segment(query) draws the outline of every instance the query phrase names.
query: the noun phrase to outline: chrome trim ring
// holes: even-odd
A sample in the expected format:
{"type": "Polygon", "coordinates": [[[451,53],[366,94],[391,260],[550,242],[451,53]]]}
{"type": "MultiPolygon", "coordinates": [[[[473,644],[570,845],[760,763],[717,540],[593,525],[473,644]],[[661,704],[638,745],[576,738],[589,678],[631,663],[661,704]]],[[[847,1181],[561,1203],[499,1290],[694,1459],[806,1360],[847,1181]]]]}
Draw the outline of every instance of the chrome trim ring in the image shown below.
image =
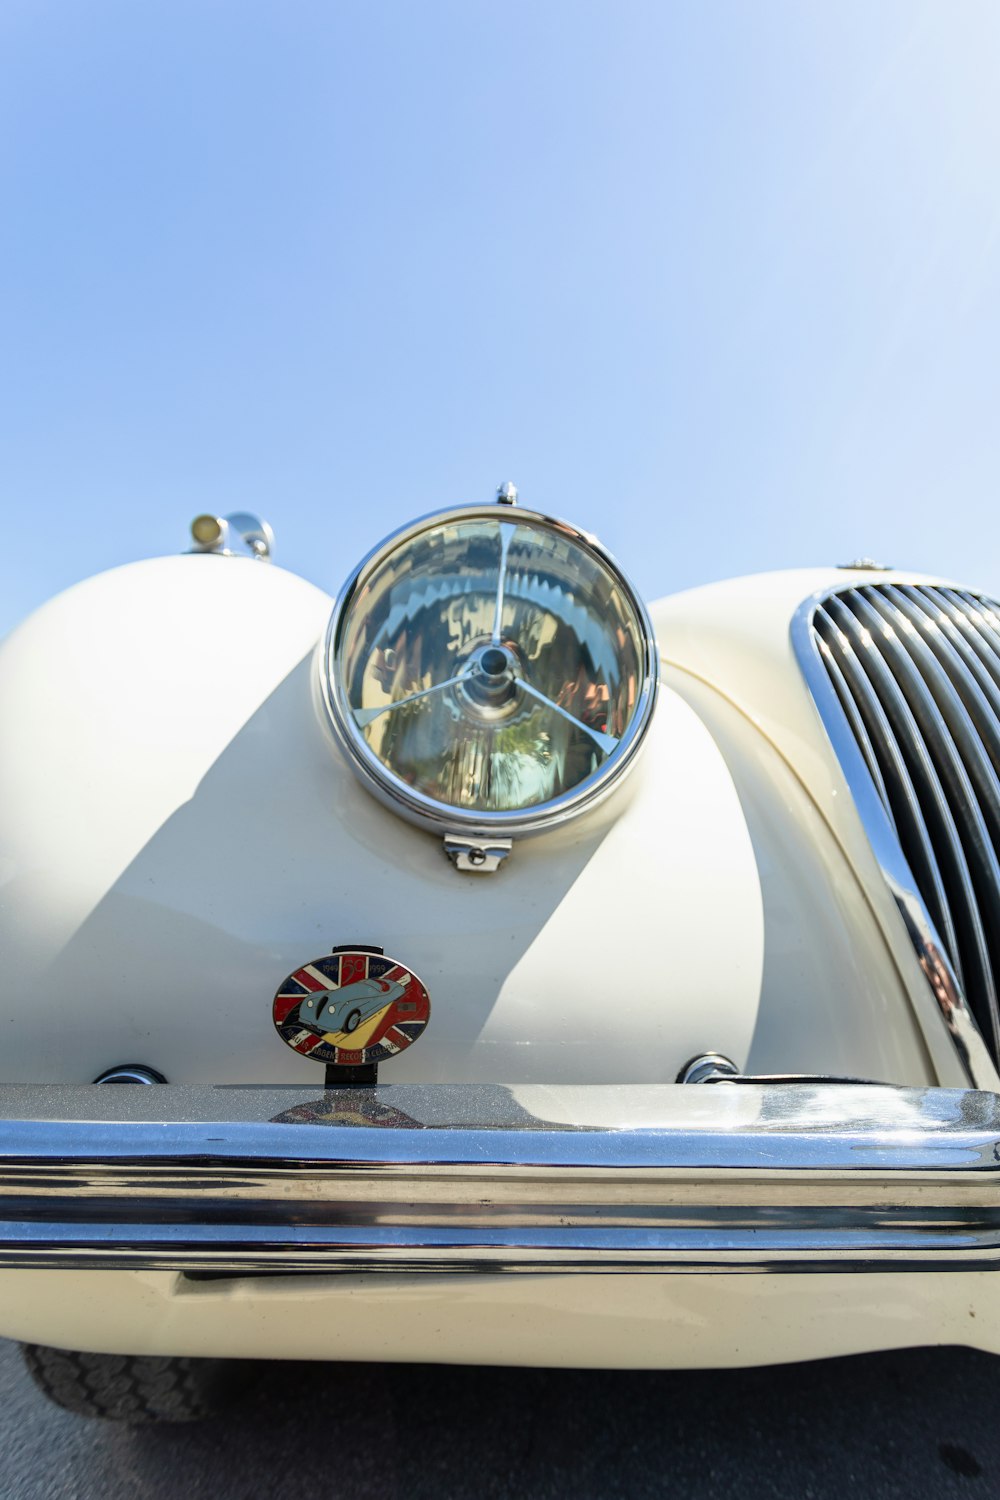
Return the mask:
{"type": "MultiPolygon", "coordinates": [[[[794,613],[790,630],[793,649],[871,846],[966,1074],[975,1087],[997,1089],[1000,1073],[967,998],[961,976],[949,955],[958,951],[954,944],[952,915],[923,807],[902,752],[903,744],[919,760],[927,788],[934,792],[933,813],[940,818],[948,848],[959,862],[960,849],[940,782],[896,674],[904,674],[911,694],[920,688],[913,668],[894,653],[892,671],[880,656],[869,663],[878,691],[860,663],[866,632],[885,619],[883,597],[909,599],[925,587],[897,574],[888,584],[838,584],[809,595],[794,613]],[[820,610],[850,648],[836,658],[815,621],[820,610]],[[863,619],[854,616],[841,602],[845,595],[859,595],[863,619]],[[886,767],[897,790],[894,815],[886,783],[886,767]],[[916,871],[904,851],[903,836],[920,866],[916,871]],[[877,605],[864,596],[875,588],[881,590],[877,605]]],[[[928,714],[936,731],[939,726],[933,698],[928,692],[928,714]]],[[[949,591],[934,588],[935,596],[949,591]]]]}
{"type": "Polygon", "coordinates": [[[105,1071],[93,1082],[97,1084],[118,1084],[161,1085],[166,1083],[166,1079],[158,1072],[142,1065],[128,1064],[115,1067],[105,1071]]]}
{"type": "Polygon", "coordinates": [[[556,518],[518,506],[516,512],[493,504],[443,509],[424,516],[398,529],[375,547],[353,571],[335,601],[325,637],[319,675],[322,700],[334,738],[368,789],[393,811],[438,834],[472,834],[484,837],[523,836],[553,828],[597,806],[616,788],[634,763],[648,730],[658,691],[659,657],[652,625],[643,601],[613,556],[590,534],[556,518]],[[425,532],[442,525],[479,520],[547,529],[592,555],[614,577],[637,620],[640,631],[640,679],[635,708],[624,734],[603,764],[568,791],[529,808],[498,811],[469,811],[434,799],[415,789],[386,767],[371,750],[353,715],[337,665],[344,627],[352,604],[376,571],[392,553],[425,532]]]}

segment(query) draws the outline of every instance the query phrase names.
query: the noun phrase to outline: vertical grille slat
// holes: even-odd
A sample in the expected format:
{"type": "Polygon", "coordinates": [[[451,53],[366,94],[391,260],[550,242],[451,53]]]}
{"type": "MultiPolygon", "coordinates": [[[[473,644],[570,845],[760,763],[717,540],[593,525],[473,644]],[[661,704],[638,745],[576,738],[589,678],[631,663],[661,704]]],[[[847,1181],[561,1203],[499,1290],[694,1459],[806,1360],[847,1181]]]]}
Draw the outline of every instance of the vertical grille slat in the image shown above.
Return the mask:
{"type": "Polygon", "coordinates": [[[906,600],[915,624],[919,619],[911,611],[918,610],[937,629],[927,637],[930,644],[936,649],[979,732],[982,745],[996,772],[1000,775],[1000,686],[984,665],[949,612],[945,602],[926,597],[916,588],[904,586],[892,593],[906,600]]]}
{"type": "Polygon", "coordinates": [[[959,597],[965,601],[973,618],[982,623],[983,627],[991,637],[998,651],[1000,649],[1000,616],[993,606],[995,602],[984,597],[978,597],[967,590],[957,590],[959,597]]]}
{"type": "MultiPolygon", "coordinates": [[[[887,642],[893,640],[905,651],[933,700],[934,709],[928,708],[933,725],[932,748],[936,743],[943,767],[942,777],[953,790],[953,811],[967,805],[972,812],[978,835],[977,842],[990,877],[987,887],[994,900],[1000,901],[1000,868],[995,850],[1000,848],[1000,789],[990,758],[983,755],[983,741],[961,699],[930,646],[917,629],[905,629],[913,623],[905,609],[901,611],[890,586],[871,600],[888,628],[887,642]]],[[[907,698],[919,718],[923,706],[919,678],[909,673],[907,698]]],[[[996,914],[1000,928],[1000,905],[996,914]]]]}
{"type": "Polygon", "coordinates": [[[943,600],[947,601],[955,612],[953,617],[965,631],[968,639],[972,642],[985,666],[1000,687],[1000,643],[975,606],[955,591],[948,589],[937,590],[943,600]]]}
{"type": "Polygon", "coordinates": [[[894,581],[836,589],[812,606],[809,618],[812,641],[879,799],[884,806],[936,936],[997,1063],[1000,1058],[1000,625],[995,602],[965,590],[894,581]]]}
{"type": "MultiPolygon", "coordinates": [[[[888,792],[877,754],[852,691],[838,662],[832,645],[823,637],[822,644],[823,660],[854,734],[888,816],[896,830],[896,822],[888,792]]],[[[842,648],[846,652],[848,646],[845,639],[842,648]]]]}
{"type": "Polygon", "coordinates": [[[918,879],[936,928],[951,955],[958,953],[957,939],[943,880],[918,797],[901,750],[878,696],[872,687],[849,638],[825,610],[817,610],[814,627],[841,669],[843,678],[851,690],[879,763],[882,788],[891,788],[887,810],[908,860],[918,879]]]}
{"type": "MultiPolygon", "coordinates": [[[[909,860],[916,860],[915,875],[922,869],[927,885],[921,887],[956,973],[972,962],[978,984],[985,984],[986,960],[984,941],[976,942],[971,880],[947,800],[928,751],[905,698],[867,628],[853,613],[841,597],[828,599],[826,608],[849,640],[871,691],[883,713],[905,775],[906,796],[918,808],[926,838],[903,846],[909,860]],[[959,944],[958,929],[963,927],[973,936],[970,945],[959,944]]],[[[896,778],[902,779],[898,762],[894,768],[896,778]]],[[[886,780],[892,785],[892,774],[886,780]]]]}
{"type": "MultiPolygon", "coordinates": [[[[1000,866],[973,783],[967,772],[957,738],[936,699],[939,681],[932,687],[913,659],[927,649],[922,640],[908,641],[904,623],[880,589],[855,590],[848,605],[865,619],[878,649],[902,693],[937,774],[938,785],[931,790],[937,799],[943,790],[950,817],[941,806],[941,826],[948,840],[947,857],[941,861],[959,883],[961,899],[953,894],[951,904],[956,920],[973,1007],[1000,1050],[1000,1009],[995,976],[1000,976],[1000,866]],[[975,963],[966,957],[971,946],[975,963]]],[[[953,693],[947,711],[955,713],[957,698],[953,693]]]]}

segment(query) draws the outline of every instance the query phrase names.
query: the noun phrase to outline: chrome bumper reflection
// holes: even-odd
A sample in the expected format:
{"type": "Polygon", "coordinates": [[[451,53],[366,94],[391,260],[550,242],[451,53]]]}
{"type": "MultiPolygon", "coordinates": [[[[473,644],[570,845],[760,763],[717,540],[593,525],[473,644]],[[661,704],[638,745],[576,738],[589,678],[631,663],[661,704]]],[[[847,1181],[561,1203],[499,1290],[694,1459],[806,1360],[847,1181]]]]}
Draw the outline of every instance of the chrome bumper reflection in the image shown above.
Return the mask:
{"type": "Polygon", "coordinates": [[[266,1272],[661,1272],[1000,1268],[1000,1097],[988,1092],[847,1085],[725,1083],[704,1086],[605,1087],[391,1086],[336,1089],[151,1087],[0,1087],[0,1267],[124,1268],[248,1275],[266,1272]]]}

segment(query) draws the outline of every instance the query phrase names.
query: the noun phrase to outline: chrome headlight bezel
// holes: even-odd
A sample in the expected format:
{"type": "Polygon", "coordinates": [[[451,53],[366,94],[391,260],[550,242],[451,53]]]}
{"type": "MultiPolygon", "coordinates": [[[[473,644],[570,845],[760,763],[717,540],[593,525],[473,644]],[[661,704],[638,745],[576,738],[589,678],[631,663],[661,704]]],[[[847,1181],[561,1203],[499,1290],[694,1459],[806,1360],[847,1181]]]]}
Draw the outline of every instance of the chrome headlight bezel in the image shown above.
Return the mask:
{"type": "Polygon", "coordinates": [[[365,785],[383,804],[419,826],[440,834],[463,833],[471,836],[513,838],[541,832],[560,825],[603,802],[632,767],[648,731],[658,690],[659,658],[653,629],[645,604],[614,557],[594,536],[564,521],[522,506],[508,507],[495,503],[445,508],[423,516],[398,528],[368,553],[350,575],[335,601],[323,643],[320,676],[321,697],[334,738],[365,785]],[[339,661],[344,631],[359,593],[393,553],[435,527],[479,519],[545,529],[580,547],[613,576],[638,624],[640,665],[635,709],[617,746],[602,765],[564,793],[528,808],[497,811],[467,810],[427,796],[396,775],[373,753],[353,715],[339,661]]]}

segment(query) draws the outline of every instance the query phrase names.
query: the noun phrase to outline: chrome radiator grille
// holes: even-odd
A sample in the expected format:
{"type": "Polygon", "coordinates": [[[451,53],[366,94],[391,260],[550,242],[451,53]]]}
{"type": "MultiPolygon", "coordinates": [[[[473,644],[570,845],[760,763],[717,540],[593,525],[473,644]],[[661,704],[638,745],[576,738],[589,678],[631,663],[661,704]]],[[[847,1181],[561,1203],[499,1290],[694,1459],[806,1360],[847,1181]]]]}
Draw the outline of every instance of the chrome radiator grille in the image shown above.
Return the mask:
{"type": "MultiPolygon", "coordinates": [[[[883,583],[834,591],[812,607],[812,643],[820,656],[892,830],[900,846],[940,946],[950,962],[953,978],[973,1013],[996,1064],[1000,1056],[1000,608],[996,601],[962,590],[934,586],[883,583]]],[[[938,995],[947,1017],[949,1000],[938,995]]]]}

